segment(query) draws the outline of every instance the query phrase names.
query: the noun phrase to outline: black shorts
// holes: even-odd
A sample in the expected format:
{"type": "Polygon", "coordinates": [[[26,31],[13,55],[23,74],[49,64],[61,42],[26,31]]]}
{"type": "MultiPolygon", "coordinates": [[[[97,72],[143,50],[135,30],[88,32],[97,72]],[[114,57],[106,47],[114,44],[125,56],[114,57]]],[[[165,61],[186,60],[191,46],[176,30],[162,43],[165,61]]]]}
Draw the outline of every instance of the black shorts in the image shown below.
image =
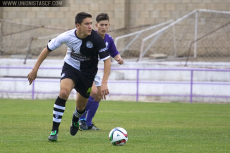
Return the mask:
{"type": "Polygon", "coordinates": [[[67,78],[72,79],[75,83],[75,87],[73,88],[83,96],[83,97],[88,98],[89,98],[92,86],[94,80],[95,74],[88,74],[80,71],[74,68],[68,64],[66,63],[64,63],[62,70],[61,77],[62,75],[61,80],[67,78]]]}

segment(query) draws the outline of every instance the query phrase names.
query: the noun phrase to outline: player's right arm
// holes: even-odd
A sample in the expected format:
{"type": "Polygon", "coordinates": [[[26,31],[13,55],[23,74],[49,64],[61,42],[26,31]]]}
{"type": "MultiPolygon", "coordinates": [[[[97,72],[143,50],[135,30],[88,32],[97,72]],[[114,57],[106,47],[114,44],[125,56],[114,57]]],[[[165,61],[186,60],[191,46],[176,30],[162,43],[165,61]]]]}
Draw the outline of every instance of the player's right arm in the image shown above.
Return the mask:
{"type": "Polygon", "coordinates": [[[61,34],[55,38],[51,40],[50,41],[47,46],[41,53],[38,58],[37,61],[32,70],[28,75],[27,77],[28,77],[29,84],[30,84],[36,79],[38,70],[43,61],[46,59],[49,53],[57,48],[67,41],[67,36],[66,38],[65,33],[63,33],[61,34]]]}
{"type": "Polygon", "coordinates": [[[50,52],[47,48],[47,47],[45,48],[44,49],[39,56],[36,63],[33,68],[31,72],[29,73],[27,77],[28,77],[29,83],[30,84],[36,79],[38,70],[41,64],[46,58],[50,52]]]}

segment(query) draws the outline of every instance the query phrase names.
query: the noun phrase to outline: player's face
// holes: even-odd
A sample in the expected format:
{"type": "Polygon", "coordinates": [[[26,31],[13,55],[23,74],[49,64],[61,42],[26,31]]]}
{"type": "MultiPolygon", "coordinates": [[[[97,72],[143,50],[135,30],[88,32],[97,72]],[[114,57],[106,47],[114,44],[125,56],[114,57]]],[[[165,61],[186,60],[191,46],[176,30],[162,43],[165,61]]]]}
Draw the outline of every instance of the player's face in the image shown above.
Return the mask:
{"type": "Polygon", "coordinates": [[[82,37],[83,35],[87,36],[91,34],[92,30],[92,19],[90,18],[85,18],[81,24],[79,24],[81,25],[77,24],[77,27],[81,32],[82,37]]]}
{"type": "Polygon", "coordinates": [[[108,20],[104,20],[100,21],[100,22],[96,24],[96,26],[98,30],[97,31],[99,35],[105,35],[107,32],[110,25],[108,20]]]}

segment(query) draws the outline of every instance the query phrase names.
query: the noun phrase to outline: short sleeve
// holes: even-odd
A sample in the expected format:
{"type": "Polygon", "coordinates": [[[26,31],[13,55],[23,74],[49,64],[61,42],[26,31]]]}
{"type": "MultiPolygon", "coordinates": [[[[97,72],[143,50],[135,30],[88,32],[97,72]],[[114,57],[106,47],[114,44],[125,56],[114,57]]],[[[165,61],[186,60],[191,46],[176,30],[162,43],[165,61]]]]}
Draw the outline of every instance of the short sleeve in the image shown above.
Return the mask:
{"type": "Polygon", "coordinates": [[[65,33],[63,33],[61,34],[55,38],[51,39],[47,45],[48,50],[51,51],[55,50],[56,49],[66,42],[65,40],[66,38],[65,33]]]}
{"type": "Polygon", "coordinates": [[[110,38],[110,41],[109,45],[110,43],[108,50],[110,54],[113,58],[120,53],[118,52],[113,40],[112,37],[108,37],[110,38]]]}

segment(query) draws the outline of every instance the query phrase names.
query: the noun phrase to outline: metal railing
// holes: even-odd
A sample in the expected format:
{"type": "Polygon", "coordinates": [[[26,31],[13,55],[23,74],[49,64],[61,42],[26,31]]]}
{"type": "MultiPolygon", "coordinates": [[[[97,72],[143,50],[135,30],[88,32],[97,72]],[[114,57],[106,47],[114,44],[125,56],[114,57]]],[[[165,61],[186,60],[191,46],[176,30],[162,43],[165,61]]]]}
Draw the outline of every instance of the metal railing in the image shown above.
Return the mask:
{"type": "MultiPolygon", "coordinates": [[[[191,103],[193,102],[193,98],[196,97],[204,97],[225,98],[230,98],[230,96],[226,95],[197,95],[193,94],[193,86],[196,85],[214,85],[229,86],[230,82],[212,82],[214,81],[206,82],[202,82],[194,81],[194,72],[197,71],[202,71],[223,72],[230,72],[230,70],[228,69],[192,69],[172,68],[121,68],[111,68],[111,70],[136,71],[136,80],[131,81],[125,80],[110,80],[109,79],[108,84],[117,83],[127,83],[136,84],[136,92],[131,94],[124,94],[110,93],[110,95],[118,95],[123,96],[121,95],[130,96],[135,96],[138,103],[139,99],[139,96],[177,96],[181,97],[181,96],[185,97],[189,97],[191,103]],[[182,84],[189,85],[190,87],[190,94],[140,94],[139,91],[139,85],[141,84],[182,84]],[[190,81],[146,81],[140,80],[140,71],[186,71],[190,72],[190,81]]],[[[50,82],[48,83],[55,82],[60,82],[59,78],[57,81],[52,80],[35,80],[32,84],[32,88],[30,92],[20,91],[14,91],[0,90],[0,93],[31,93],[32,97],[30,98],[34,99],[35,94],[57,94],[57,92],[38,92],[35,90],[35,86],[36,82],[50,82]]],[[[1,66],[0,69],[32,69],[32,67],[13,67],[1,66]]],[[[7,79],[0,78],[0,85],[2,81],[29,81],[25,78],[26,79],[16,79],[18,80],[11,79],[5,80],[7,79]]],[[[61,72],[61,68],[49,67],[40,67],[40,69],[46,69],[55,70],[60,69],[61,72]]],[[[99,70],[104,70],[101,68],[99,68],[99,70]]]]}

